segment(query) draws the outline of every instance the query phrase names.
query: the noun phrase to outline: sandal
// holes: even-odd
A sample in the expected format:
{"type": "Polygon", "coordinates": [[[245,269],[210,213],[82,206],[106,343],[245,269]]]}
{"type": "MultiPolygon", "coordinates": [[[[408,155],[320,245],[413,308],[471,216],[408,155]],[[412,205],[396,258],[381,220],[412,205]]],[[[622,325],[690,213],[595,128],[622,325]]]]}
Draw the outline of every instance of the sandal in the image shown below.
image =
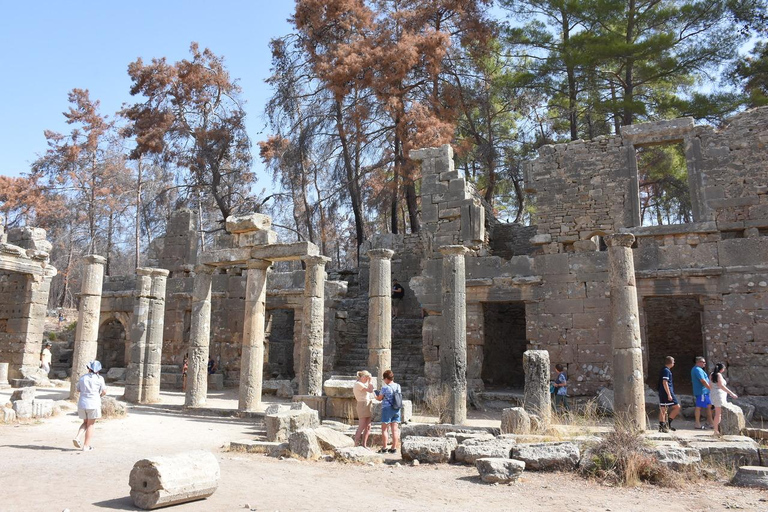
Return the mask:
{"type": "Polygon", "coordinates": [[[379,450],[378,449],[378,453],[383,454],[383,453],[387,453],[387,451],[388,451],[386,447],[383,448],[379,450]]]}

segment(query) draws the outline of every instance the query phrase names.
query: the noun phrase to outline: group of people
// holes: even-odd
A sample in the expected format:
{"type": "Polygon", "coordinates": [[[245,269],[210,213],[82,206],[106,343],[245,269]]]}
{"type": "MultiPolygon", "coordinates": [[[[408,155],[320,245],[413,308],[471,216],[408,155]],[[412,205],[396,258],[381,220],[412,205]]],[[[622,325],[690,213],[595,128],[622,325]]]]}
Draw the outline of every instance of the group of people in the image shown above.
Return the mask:
{"type": "MultiPolygon", "coordinates": [[[[727,403],[727,397],[738,398],[738,396],[727,387],[727,383],[724,373],[727,366],[723,363],[717,363],[710,375],[705,371],[706,359],[701,356],[697,356],[691,372],[691,376],[695,401],[694,418],[694,425],[696,429],[704,429],[711,428],[717,436],[721,435],[719,428],[722,415],[722,406],[727,403]],[[701,418],[702,409],[706,411],[707,423],[702,425],[701,418]],[[714,409],[714,418],[712,413],[714,409]]],[[[672,424],[682,408],[674,392],[673,376],[671,371],[675,364],[675,358],[668,355],[665,359],[665,364],[660,373],[658,388],[660,409],[659,414],[659,432],[665,432],[676,431],[672,424]]]]}
{"type": "Polygon", "coordinates": [[[373,414],[374,399],[381,402],[382,447],[378,453],[396,453],[400,446],[399,424],[401,420],[402,392],[400,385],[394,382],[394,373],[389,369],[383,372],[383,384],[380,390],[375,390],[372,381],[372,374],[366,370],[358,371],[356,381],[353,387],[356,403],[356,410],[359,420],[358,427],[354,438],[355,446],[369,447],[368,442],[373,414]],[[390,428],[392,441],[391,448],[388,449],[390,428]]]}

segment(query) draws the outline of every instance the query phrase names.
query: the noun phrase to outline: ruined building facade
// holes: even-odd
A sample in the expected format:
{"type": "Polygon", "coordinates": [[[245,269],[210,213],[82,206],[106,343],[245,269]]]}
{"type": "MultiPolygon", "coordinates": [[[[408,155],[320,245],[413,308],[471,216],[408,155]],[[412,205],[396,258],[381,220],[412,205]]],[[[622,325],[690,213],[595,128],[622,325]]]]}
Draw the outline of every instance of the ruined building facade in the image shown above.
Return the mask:
{"type": "MultiPolygon", "coordinates": [[[[768,109],[762,107],[733,117],[725,127],[696,126],[690,118],[624,127],[619,135],[540,148],[538,158],[525,164],[525,187],[533,199],[532,226],[497,223],[490,209],[454,167],[450,146],[417,150],[410,155],[421,162],[421,233],[373,236],[362,248],[362,268],[349,271],[329,269],[325,292],[324,374],[345,373],[365,366],[368,266],[365,251],[375,248],[393,249],[392,276],[405,285],[406,295],[400,317],[392,323],[392,365],[407,389],[443,381],[440,353],[444,332],[441,294],[442,246],[463,245],[470,250],[466,255],[467,378],[470,389],[522,388],[522,353],[528,349],[547,349],[551,362],[566,364],[571,393],[585,396],[612,382],[608,258],[602,238],[613,233],[633,233],[637,239],[634,255],[642,336],[644,374],[653,388],[665,355],[677,357],[681,386],[695,356],[704,355],[709,362],[728,361],[730,381],[740,393],[768,394],[768,385],[762,376],[768,357],[768,109]],[[679,142],[685,148],[693,221],[681,225],[641,226],[637,151],[644,146],[679,142]]],[[[152,245],[149,266],[168,269],[163,350],[164,384],[178,387],[181,376],[170,368],[179,365],[188,347],[194,270],[199,250],[194,213],[182,211],[175,215],[164,238],[152,245]]],[[[295,377],[302,317],[303,271],[270,272],[267,293],[265,377],[291,378],[295,377]]],[[[233,265],[213,275],[211,349],[227,387],[237,385],[245,288],[244,271],[233,265]]],[[[133,307],[133,277],[105,279],[100,325],[100,356],[107,366],[126,366],[126,339],[133,307]]]]}

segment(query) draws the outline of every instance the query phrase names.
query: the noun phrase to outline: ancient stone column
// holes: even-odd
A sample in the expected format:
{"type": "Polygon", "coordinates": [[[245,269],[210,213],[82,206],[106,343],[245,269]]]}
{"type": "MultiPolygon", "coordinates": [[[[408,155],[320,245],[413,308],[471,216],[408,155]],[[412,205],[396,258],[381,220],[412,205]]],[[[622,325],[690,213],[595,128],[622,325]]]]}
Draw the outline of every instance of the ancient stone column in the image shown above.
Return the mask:
{"type": "Polygon", "coordinates": [[[633,256],[631,247],[635,239],[633,234],[615,234],[604,237],[607,244],[610,268],[611,318],[613,361],[614,405],[616,426],[637,430],[644,430],[646,425],[641,343],[636,282],[635,280],[633,256]]]}
{"type": "Polygon", "coordinates": [[[465,264],[464,256],[469,250],[464,246],[458,245],[442,246],[440,250],[443,256],[442,277],[442,301],[443,335],[440,341],[440,356],[442,381],[450,388],[449,419],[452,424],[463,424],[466,420],[467,380],[466,375],[467,364],[466,325],[466,297],[465,264]]]}
{"type": "Polygon", "coordinates": [[[309,256],[303,260],[306,264],[302,322],[302,339],[301,362],[299,380],[299,395],[321,396],[323,387],[324,310],[325,265],[331,259],[323,256],[309,256]]]}
{"type": "Polygon", "coordinates": [[[88,372],[86,365],[92,360],[96,360],[103,277],[106,258],[96,255],[88,255],[84,259],[78,318],[76,329],[72,368],[71,373],[70,400],[76,401],[79,397],[76,387],[78,381],[81,376],[88,372]]]}
{"type": "Polygon", "coordinates": [[[202,407],[206,404],[207,392],[207,366],[209,355],[211,310],[211,290],[213,267],[200,265],[195,268],[194,285],[193,290],[189,345],[188,378],[185,399],[185,407],[202,407]]]}
{"type": "Polygon", "coordinates": [[[154,403],[160,401],[161,362],[164,328],[166,284],[169,271],[165,269],[151,268],[149,274],[152,281],[149,298],[149,304],[148,327],[146,339],[146,346],[145,367],[142,385],[143,386],[142,403],[154,403]]]}
{"type": "Polygon", "coordinates": [[[133,312],[129,336],[130,336],[129,352],[130,358],[126,369],[125,378],[126,383],[124,397],[127,402],[140,403],[144,401],[144,382],[146,369],[147,351],[147,341],[149,332],[150,300],[152,288],[152,279],[151,275],[152,269],[144,268],[137,268],[136,273],[136,283],[133,312]]]}
{"type": "Polygon", "coordinates": [[[267,269],[271,266],[271,262],[266,260],[250,260],[248,264],[245,297],[245,305],[239,390],[239,411],[256,411],[261,402],[264,357],[265,327],[265,312],[267,269]]]}
{"type": "Polygon", "coordinates": [[[388,249],[374,249],[367,252],[370,259],[370,274],[368,312],[368,366],[371,373],[378,378],[378,383],[383,383],[383,372],[391,367],[391,259],[394,252],[388,249]]]}
{"type": "Polygon", "coordinates": [[[541,421],[541,426],[545,428],[549,426],[551,419],[551,398],[549,393],[550,371],[550,363],[548,350],[529,350],[524,352],[523,357],[523,366],[525,375],[524,394],[524,408],[528,413],[537,415],[541,421]]]}
{"type": "Polygon", "coordinates": [[[8,377],[9,363],[5,362],[0,362],[0,389],[2,389],[10,387],[9,380],[8,382],[8,377]]]}

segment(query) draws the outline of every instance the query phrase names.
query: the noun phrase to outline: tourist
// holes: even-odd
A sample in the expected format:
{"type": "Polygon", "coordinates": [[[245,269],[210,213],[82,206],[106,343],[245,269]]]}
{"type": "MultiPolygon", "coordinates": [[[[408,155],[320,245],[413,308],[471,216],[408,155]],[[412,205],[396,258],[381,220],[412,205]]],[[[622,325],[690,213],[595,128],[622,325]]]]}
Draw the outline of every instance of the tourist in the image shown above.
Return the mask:
{"type": "Polygon", "coordinates": [[[188,368],[188,354],[185,354],[184,359],[183,357],[182,374],[182,391],[186,391],[187,380],[188,368]]]}
{"type": "Polygon", "coordinates": [[[45,373],[47,378],[51,368],[52,354],[50,350],[52,343],[47,341],[44,345],[40,355],[40,366],[45,373]]]}
{"type": "Polygon", "coordinates": [[[658,384],[659,404],[659,431],[664,432],[677,431],[672,425],[672,421],[680,413],[680,405],[674,393],[673,377],[671,370],[675,363],[673,356],[666,356],[665,361],[665,365],[661,370],[658,384]]]}
{"type": "Polygon", "coordinates": [[[89,451],[94,449],[91,444],[94,428],[95,420],[101,417],[101,397],[106,395],[106,387],[104,379],[99,374],[102,368],[101,364],[97,359],[87,364],[88,373],[82,376],[77,383],[77,390],[80,394],[78,405],[78,415],[83,421],[73,442],[77,448],[82,448],[83,451],[89,451]],[[85,433],[84,442],[80,443],[79,438],[83,432],[85,433]]]}
{"type": "Polygon", "coordinates": [[[393,280],[392,293],[392,313],[393,319],[398,317],[399,312],[405,292],[403,287],[399,283],[396,279],[393,280]]]}
{"type": "Polygon", "coordinates": [[[357,371],[357,380],[353,386],[353,390],[356,401],[356,410],[359,420],[358,427],[354,437],[355,446],[361,446],[360,441],[362,435],[362,446],[368,449],[368,438],[370,433],[372,418],[372,392],[375,390],[371,381],[372,376],[367,370],[357,371]]]}
{"type": "Polygon", "coordinates": [[[562,364],[556,364],[555,368],[558,374],[554,383],[554,406],[556,411],[559,404],[562,408],[565,412],[570,411],[567,398],[567,375],[564,370],[566,370],[562,364]]]}
{"type": "Polygon", "coordinates": [[[704,369],[706,362],[705,357],[699,356],[695,360],[695,364],[691,371],[691,377],[695,402],[695,409],[694,413],[695,425],[695,429],[700,429],[713,428],[713,422],[711,408],[710,392],[711,388],[709,379],[704,369]],[[707,418],[707,422],[706,426],[701,424],[700,418],[702,409],[706,409],[707,418]]]}
{"type": "Polygon", "coordinates": [[[208,364],[207,369],[209,375],[211,375],[215,373],[216,369],[216,363],[212,356],[209,356],[208,364]]]}
{"type": "Polygon", "coordinates": [[[379,453],[396,453],[399,447],[399,424],[401,420],[401,411],[393,407],[395,392],[402,393],[400,385],[394,382],[394,373],[389,369],[383,372],[384,385],[375,397],[382,402],[381,424],[382,428],[382,447],[379,453]],[[392,447],[387,451],[388,439],[388,430],[391,425],[392,433],[392,447]]]}
{"type": "Polygon", "coordinates": [[[727,403],[727,396],[729,395],[734,399],[739,397],[727,387],[727,382],[723,374],[726,368],[725,363],[717,363],[711,375],[711,401],[715,408],[714,421],[714,434],[717,436],[723,435],[720,432],[719,427],[721,420],[722,410],[722,406],[727,403]]]}

